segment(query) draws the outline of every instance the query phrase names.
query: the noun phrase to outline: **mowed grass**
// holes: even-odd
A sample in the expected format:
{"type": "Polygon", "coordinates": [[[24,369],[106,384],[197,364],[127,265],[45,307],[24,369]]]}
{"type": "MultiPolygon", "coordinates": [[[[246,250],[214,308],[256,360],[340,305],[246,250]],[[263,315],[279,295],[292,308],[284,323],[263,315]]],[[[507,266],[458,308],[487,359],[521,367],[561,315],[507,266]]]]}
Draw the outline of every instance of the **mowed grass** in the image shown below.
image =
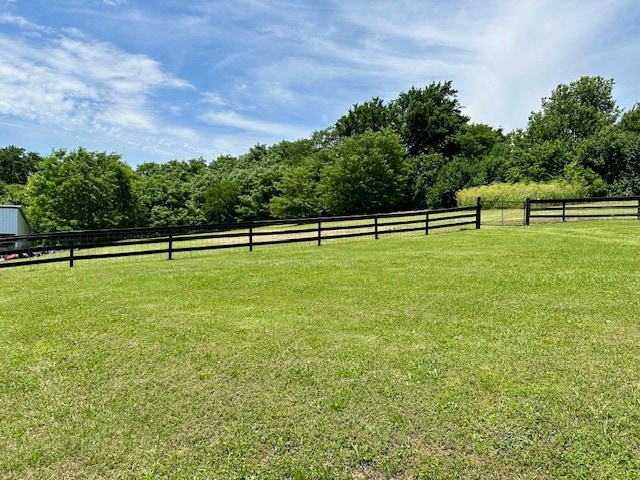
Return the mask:
{"type": "Polygon", "coordinates": [[[81,261],[74,269],[57,265],[0,271],[0,478],[496,478],[639,478],[640,465],[640,222],[602,221],[461,232],[441,235],[374,239],[307,247],[279,246],[247,251],[215,251],[169,261],[142,257],[133,261],[81,261]]]}

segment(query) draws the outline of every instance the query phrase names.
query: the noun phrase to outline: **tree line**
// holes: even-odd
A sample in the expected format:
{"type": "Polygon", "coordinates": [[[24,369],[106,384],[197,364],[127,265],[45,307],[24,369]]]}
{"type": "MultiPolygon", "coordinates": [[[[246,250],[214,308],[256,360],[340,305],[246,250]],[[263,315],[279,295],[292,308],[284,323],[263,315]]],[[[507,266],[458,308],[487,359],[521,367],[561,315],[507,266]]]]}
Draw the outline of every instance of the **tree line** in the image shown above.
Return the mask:
{"type": "Polygon", "coordinates": [[[0,148],[0,203],[24,204],[28,219],[36,231],[237,222],[250,220],[380,212],[396,210],[447,207],[455,204],[457,191],[468,187],[500,183],[561,181],[580,186],[591,195],[640,195],[640,105],[623,113],[613,97],[614,80],[590,75],[559,86],[541,101],[541,108],[530,115],[526,128],[509,132],[484,124],[471,122],[463,111],[452,82],[434,82],[423,88],[413,87],[388,103],[377,97],[352,107],[330,127],[313,133],[310,137],[269,146],[258,144],[241,156],[221,156],[208,163],[203,158],[162,163],[148,162],[131,169],[117,153],[58,150],[45,157],[15,146],[0,148]]]}

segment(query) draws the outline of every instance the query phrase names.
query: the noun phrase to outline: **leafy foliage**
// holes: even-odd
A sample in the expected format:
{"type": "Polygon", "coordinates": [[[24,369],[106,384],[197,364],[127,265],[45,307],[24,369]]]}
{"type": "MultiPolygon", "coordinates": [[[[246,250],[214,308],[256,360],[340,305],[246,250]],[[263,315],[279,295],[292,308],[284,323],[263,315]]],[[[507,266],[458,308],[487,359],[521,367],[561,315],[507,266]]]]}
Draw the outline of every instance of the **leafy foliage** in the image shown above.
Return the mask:
{"type": "Polygon", "coordinates": [[[621,130],[633,133],[640,134],[640,104],[636,103],[633,108],[629,111],[623,114],[619,123],[619,126],[621,130]]]}
{"type": "Polygon", "coordinates": [[[320,198],[320,174],[322,163],[318,156],[308,157],[306,164],[295,167],[285,173],[280,186],[281,193],[272,199],[270,206],[270,211],[273,216],[277,218],[298,218],[318,216],[323,212],[323,208],[320,198]]]}
{"type": "Polygon", "coordinates": [[[25,149],[13,146],[9,146],[4,148],[0,148],[0,183],[7,184],[14,184],[25,185],[29,177],[35,173],[38,164],[42,159],[37,153],[31,152],[26,152],[25,149]]]}
{"type": "Polygon", "coordinates": [[[134,226],[139,222],[139,204],[133,186],[134,173],[129,166],[122,162],[119,155],[100,152],[91,152],[80,148],[70,152],[60,150],[43,159],[38,168],[38,172],[29,178],[27,189],[29,200],[27,214],[35,230],[45,232],[59,230],[112,228],[134,226]]]}
{"type": "Polygon", "coordinates": [[[321,177],[322,202],[327,210],[336,214],[351,214],[390,210],[396,208],[401,204],[403,195],[404,171],[402,162],[404,151],[399,136],[388,129],[381,132],[368,131],[363,134],[347,138],[336,147],[330,154],[334,159],[323,169],[321,177]]]}
{"type": "Polygon", "coordinates": [[[0,148],[0,204],[11,204],[24,205],[27,200],[25,189],[28,178],[36,172],[38,163],[41,161],[41,157],[36,153],[32,152],[26,152],[25,149],[13,146],[9,146],[4,148],[0,148]]]}
{"type": "Polygon", "coordinates": [[[336,122],[335,129],[335,134],[342,138],[364,133],[369,130],[372,131],[380,131],[393,125],[393,110],[378,97],[374,97],[371,101],[366,102],[361,105],[354,104],[347,114],[343,116],[336,122]]]}
{"type": "Polygon", "coordinates": [[[202,208],[204,217],[208,223],[231,223],[236,220],[236,213],[235,209],[238,204],[242,189],[240,184],[236,181],[223,179],[212,182],[209,184],[204,194],[204,204],[202,208]]]}
{"type": "Polygon", "coordinates": [[[583,140],[597,133],[603,128],[614,124],[620,112],[613,97],[612,91],[614,83],[614,79],[605,79],[599,76],[591,77],[586,76],[568,84],[561,84],[554,90],[549,98],[542,98],[542,110],[534,113],[529,117],[528,134],[533,141],[540,142],[559,140],[567,142],[583,140]]]}
{"type": "Polygon", "coordinates": [[[568,84],[560,84],[541,103],[540,111],[531,113],[526,129],[504,132],[489,125],[469,123],[451,82],[433,82],[422,89],[413,87],[387,103],[377,96],[361,104],[356,104],[331,127],[295,141],[284,141],[271,146],[257,144],[242,156],[221,156],[208,164],[205,160],[171,161],[164,164],[148,163],[122,175],[133,182],[133,191],[123,190],[122,205],[108,198],[117,188],[101,188],[92,184],[114,183],[97,169],[96,179],[86,157],[100,156],[81,149],[70,154],[58,152],[42,163],[46,169],[37,173],[38,155],[13,146],[0,149],[0,202],[33,205],[26,213],[34,216],[32,224],[41,229],[72,228],[90,225],[135,224],[158,226],[209,222],[224,223],[262,219],[370,212],[397,209],[433,208],[456,205],[456,191],[495,183],[579,185],[587,195],[640,195],[640,105],[622,114],[613,97],[613,79],[586,76],[568,84]],[[102,212],[113,204],[113,216],[102,212]],[[25,189],[24,185],[31,176],[33,186],[25,189]],[[66,206],[82,200],[83,204],[66,206]],[[124,214],[125,205],[132,211],[124,214]]]}
{"type": "Polygon", "coordinates": [[[207,164],[202,158],[185,162],[174,160],[163,164],[149,163],[138,166],[136,188],[143,208],[145,221],[150,226],[184,225],[202,223],[205,219],[198,201],[199,186],[198,181],[207,169],[207,164]]]}
{"type": "Polygon", "coordinates": [[[452,137],[460,131],[462,126],[468,122],[469,118],[462,114],[462,108],[457,98],[457,90],[453,89],[451,81],[441,83],[432,83],[424,89],[413,87],[408,92],[401,92],[398,98],[391,103],[396,129],[400,134],[409,155],[414,156],[422,154],[439,153],[449,156],[457,153],[457,146],[452,137]]]}

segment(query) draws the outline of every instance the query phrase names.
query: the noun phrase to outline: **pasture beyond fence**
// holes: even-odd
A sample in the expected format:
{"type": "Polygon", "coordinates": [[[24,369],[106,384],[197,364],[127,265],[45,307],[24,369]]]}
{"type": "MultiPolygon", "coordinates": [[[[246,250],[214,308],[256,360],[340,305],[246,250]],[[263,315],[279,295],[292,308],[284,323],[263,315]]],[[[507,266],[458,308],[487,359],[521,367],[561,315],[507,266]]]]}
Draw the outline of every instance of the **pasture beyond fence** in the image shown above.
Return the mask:
{"type": "Polygon", "coordinates": [[[559,220],[563,222],[574,220],[614,218],[636,218],[640,220],[640,195],[631,197],[598,197],[546,200],[538,199],[526,199],[525,204],[525,225],[530,225],[533,220],[546,222],[559,220]]]}
{"type": "Polygon", "coordinates": [[[259,221],[234,224],[196,225],[159,228],[141,228],[75,231],[25,235],[13,237],[13,248],[0,251],[0,253],[7,261],[0,262],[0,268],[40,264],[67,262],[72,268],[77,261],[146,255],[164,255],[170,260],[178,253],[233,248],[245,248],[251,251],[257,247],[269,245],[306,242],[320,245],[324,242],[353,237],[373,237],[377,240],[383,235],[413,232],[420,232],[426,235],[433,231],[441,229],[459,229],[471,226],[479,230],[481,223],[481,202],[479,197],[475,206],[432,210],[379,214],[259,221]]]}

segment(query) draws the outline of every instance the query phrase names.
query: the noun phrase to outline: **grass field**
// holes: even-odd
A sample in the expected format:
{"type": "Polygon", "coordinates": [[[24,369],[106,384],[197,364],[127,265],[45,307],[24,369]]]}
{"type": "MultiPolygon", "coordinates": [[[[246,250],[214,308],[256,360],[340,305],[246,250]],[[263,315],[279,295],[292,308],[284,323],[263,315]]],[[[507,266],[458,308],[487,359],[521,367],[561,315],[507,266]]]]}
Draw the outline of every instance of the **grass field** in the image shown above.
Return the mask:
{"type": "Polygon", "coordinates": [[[578,478],[640,478],[640,222],[603,221],[474,230],[433,236],[399,237],[296,248],[288,246],[210,252],[169,261],[144,256],[128,262],[80,262],[73,270],[62,264],[0,271],[0,478],[408,478],[578,478]]]}

